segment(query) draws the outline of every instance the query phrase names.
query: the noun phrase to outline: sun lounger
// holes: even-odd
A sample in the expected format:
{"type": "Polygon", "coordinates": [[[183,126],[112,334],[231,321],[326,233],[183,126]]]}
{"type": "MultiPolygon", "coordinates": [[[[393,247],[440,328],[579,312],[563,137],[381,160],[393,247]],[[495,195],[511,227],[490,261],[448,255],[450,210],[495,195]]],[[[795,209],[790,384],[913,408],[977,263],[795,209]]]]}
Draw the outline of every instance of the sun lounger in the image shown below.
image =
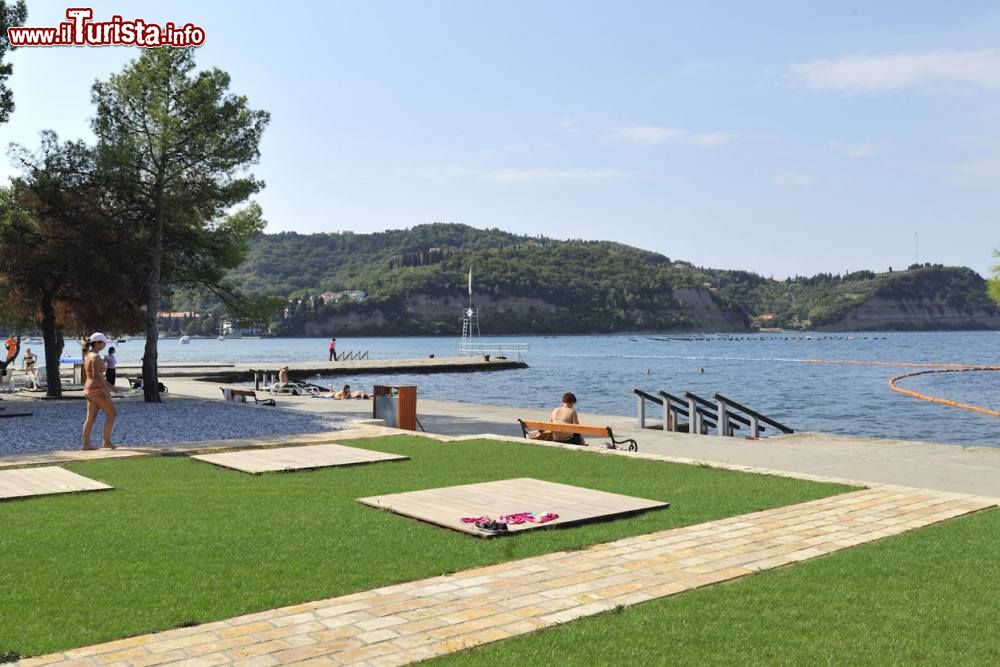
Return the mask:
{"type": "Polygon", "coordinates": [[[274,399],[268,399],[262,400],[258,399],[254,390],[222,387],[221,390],[226,401],[245,403],[251,398],[255,404],[270,406],[276,406],[274,399]]]}

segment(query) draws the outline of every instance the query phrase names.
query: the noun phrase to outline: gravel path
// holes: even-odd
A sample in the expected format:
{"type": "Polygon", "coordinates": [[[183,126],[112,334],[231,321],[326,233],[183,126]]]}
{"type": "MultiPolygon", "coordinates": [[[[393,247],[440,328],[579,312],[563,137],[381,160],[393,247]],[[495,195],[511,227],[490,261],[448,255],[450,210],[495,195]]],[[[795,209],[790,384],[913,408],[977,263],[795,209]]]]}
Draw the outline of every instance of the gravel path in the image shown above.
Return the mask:
{"type": "MultiPolygon", "coordinates": [[[[112,440],[120,446],[152,446],[204,440],[218,440],[322,432],[344,428],[344,420],[335,417],[312,413],[300,413],[268,407],[189,399],[168,399],[160,404],[148,404],[136,399],[115,400],[118,416],[112,440]]],[[[19,400],[6,397],[0,403],[3,412],[32,412],[34,416],[0,419],[0,456],[75,449],[79,448],[85,409],[84,400],[57,401],[19,400]]],[[[100,446],[104,418],[102,413],[95,424],[92,439],[94,446],[100,446]]]]}

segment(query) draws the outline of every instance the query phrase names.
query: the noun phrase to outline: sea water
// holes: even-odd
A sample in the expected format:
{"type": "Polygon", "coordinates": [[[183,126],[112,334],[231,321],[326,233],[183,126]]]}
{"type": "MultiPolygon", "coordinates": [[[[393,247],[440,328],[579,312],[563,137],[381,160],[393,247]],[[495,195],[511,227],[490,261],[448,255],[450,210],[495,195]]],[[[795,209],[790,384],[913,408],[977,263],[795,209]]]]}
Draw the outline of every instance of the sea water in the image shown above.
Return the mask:
{"type": "MultiPolygon", "coordinates": [[[[814,362],[809,360],[1000,365],[1000,335],[996,332],[889,332],[875,333],[688,335],[680,334],[640,334],[601,336],[499,337],[482,340],[483,346],[527,345],[523,358],[530,366],[524,370],[444,374],[363,374],[309,379],[321,385],[350,383],[355,388],[381,384],[415,384],[422,398],[529,407],[554,407],[565,390],[576,394],[584,421],[587,413],[635,415],[633,388],[683,395],[688,390],[710,399],[717,392],[799,430],[1000,447],[1000,418],[922,401],[889,390],[891,376],[928,369],[914,367],[814,362]]],[[[160,362],[217,362],[250,363],[273,368],[289,362],[327,363],[328,339],[193,339],[186,346],[171,338],[159,341],[160,362]]],[[[1000,371],[979,373],[937,373],[900,380],[900,387],[1000,411],[1000,371]]],[[[457,355],[458,337],[337,338],[337,352],[367,351],[371,359],[444,357],[457,355]]],[[[135,363],[141,358],[144,340],[134,339],[118,346],[119,364],[135,363]]],[[[657,406],[649,405],[648,412],[655,417],[657,406]]]]}

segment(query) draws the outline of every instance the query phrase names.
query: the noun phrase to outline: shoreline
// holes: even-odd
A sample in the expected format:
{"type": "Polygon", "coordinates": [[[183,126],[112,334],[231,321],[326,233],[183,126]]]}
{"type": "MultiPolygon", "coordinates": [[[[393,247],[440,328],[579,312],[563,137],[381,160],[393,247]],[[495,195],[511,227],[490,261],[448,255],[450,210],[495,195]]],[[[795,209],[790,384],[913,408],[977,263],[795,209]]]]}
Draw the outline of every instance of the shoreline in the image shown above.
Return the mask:
{"type": "MultiPolygon", "coordinates": [[[[1000,327],[985,326],[978,328],[959,327],[955,328],[941,327],[925,328],[815,329],[752,329],[724,331],[720,330],[670,329],[549,333],[508,333],[483,335],[481,339],[510,338],[549,338],[572,337],[616,337],[645,336],[665,334],[679,334],[695,336],[758,335],[762,336],[779,335],[877,334],[882,333],[965,333],[1000,332],[1000,327]]],[[[189,335],[190,340],[213,340],[220,342],[247,340],[279,341],[284,340],[328,340],[330,336],[280,335],[226,337],[221,341],[217,341],[217,336],[201,335],[189,335]]],[[[339,340],[421,338],[437,340],[446,339],[456,339],[456,333],[443,334],[409,333],[368,335],[348,333],[339,335],[339,340]]],[[[127,339],[123,344],[146,341],[142,334],[126,334],[127,339]]],[[[159,336],[158,340],[178,341],[182,336],[159,336]]],[[[41,334],[31,333],[30,338],[40,338],[41,334]]],[[[29,343],[33,345],[43,345],[42,341],[29,343]]]]}
{"type": "MultiPolygon", "coordinates": [[[[635,417],[582,412],[580,422],[612,426],[617,438],[637,438],[640,455],[666,456],[681,462],[719,466],[735,469],[751,468],[779,475],[810,476],[935,489],[941,491],[1000,497],[1000,448],[802,432],[754,440],[710,435],[693,435],[638,428],[635,417]]],[[[516,443],[534,444],[522,438],[517,419],[547,419],[550,409],[501,406],[418,398],[418,415],[428,435],[448,441],[478,436],[493,436],[516,443]]],[[[232,407],[231,415],[241,415],[241,410],[272,411],[276,417],[281,413],[315,414],[343,420],[348,430],[363,422],[371,433],[407,433],[372,425],[371,402],[362,400],[339,401],[288,396],[278,396],[278,409],[251,405],[232,407]]],[[[221,384],[177,377],[167,401],[195,399],[212,403],[221,402],[221,384]]],[[[11,457],[0,457],[0,468],[17,464],[11,457]]],[[[270,445],[281,444],[278,437],[262,435],[270,445]]],[[[282,441],[315,435],[283,436],[282,441]]],[[[588,438],[589,444],[598,445],[602,438],[588,438]]],[[[128,451],[128,443],[123,441],[121,452],[128,451]]],[[[241,446],[241,441],[231,441],[231,447],[241,446]]],[[[338,435],[328,433],[326,437],[335,440],[338,435]]]]}

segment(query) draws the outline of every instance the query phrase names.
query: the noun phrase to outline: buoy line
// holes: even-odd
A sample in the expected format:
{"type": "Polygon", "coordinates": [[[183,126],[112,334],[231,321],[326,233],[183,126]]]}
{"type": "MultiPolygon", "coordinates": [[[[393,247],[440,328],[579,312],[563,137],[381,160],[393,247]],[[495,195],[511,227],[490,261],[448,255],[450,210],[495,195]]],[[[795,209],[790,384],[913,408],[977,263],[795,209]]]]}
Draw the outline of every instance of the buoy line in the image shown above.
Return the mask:
{"type": "MultiPolygon", "coordinates": [[[[945,368],[958,370],[974,368],[972,364],[950,363],[927,363],[905,362],[872,361],[860,360],[832,360],[808,358],[799,360],[806,363],[829,364],[864,365],[885,366],[913,367],[926,368],[945,368]]],[[[986,369],[982,367],[974,367],[978,368],[986,369]]]]}
{"type": "Polygon", "coordinates": [[[907,378],[921,375],[937,373],[969,372],[1000,371],[1000,367],[990,366],[966,366],[964,367],[921,371],[903,374],[894,377],[889,380],[889,386],[892,390],[918,399],[941,404],[951,407],[973,411],[1000,418],[1000,411],[971,404],[963,403],[943,398],[927,395],[897,386],[898,381],[907,378]]]}

